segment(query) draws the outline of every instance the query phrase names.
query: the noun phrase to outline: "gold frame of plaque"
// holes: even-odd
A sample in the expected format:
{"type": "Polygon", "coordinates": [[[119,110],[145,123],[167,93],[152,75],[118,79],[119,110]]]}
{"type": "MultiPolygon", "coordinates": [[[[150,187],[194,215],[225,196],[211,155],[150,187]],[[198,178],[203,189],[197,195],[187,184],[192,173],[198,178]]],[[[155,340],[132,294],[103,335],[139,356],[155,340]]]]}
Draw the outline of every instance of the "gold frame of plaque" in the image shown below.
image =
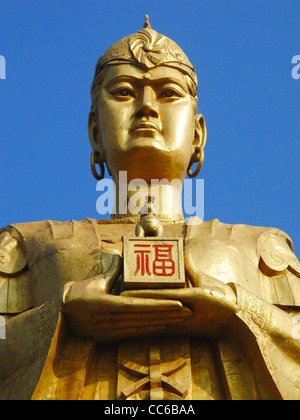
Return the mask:
{"type": "Polygon", "coordinates": [[[147,238],[133,238],[123,237],[123,244],[124,266],[124,290],[135,289],[143,289],[180,288],[184,288],[186,283],[185,274],[183,250],[183,238],[161,238],[157,237],[147,238]]]}

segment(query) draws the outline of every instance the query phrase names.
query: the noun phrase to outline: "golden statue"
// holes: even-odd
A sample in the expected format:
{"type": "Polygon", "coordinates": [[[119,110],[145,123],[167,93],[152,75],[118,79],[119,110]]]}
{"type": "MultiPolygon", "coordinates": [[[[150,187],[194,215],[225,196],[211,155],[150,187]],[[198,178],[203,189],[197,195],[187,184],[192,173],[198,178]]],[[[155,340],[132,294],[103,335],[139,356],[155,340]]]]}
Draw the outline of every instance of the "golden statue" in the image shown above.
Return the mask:
{"type": "Polygon", "coordinates": [[[111,220],[90,220],[62,222],[46,221],[11,225],[0,230],[0,315],[6,318],[6,339],[0,340],[0,399],[83,399],[116,400],[120,399],[183,400],[251,400],[300,399],[300,336],[299,332],[300,280],[300,265],[294,253],[291,239],[279,229],[225,224],[215,220],[204,222],[193,219],[187,224],[174,200],[187,171],[190,178],[197,175],[203,163],[206,129],[203,116],[197,113],[197,81],[195,70],[181,49],[172,41],[152,30],[147,17],[144,28],[114,44],[98,61],[91,90],[92,104],[88,122],[89,137],[93,151],[91,157],[92,172],[97,179],[103,179],[105,164],[116,186],[116,213],[111,220]],[[132,186],[137,178],[145,181],[139,191],[141,199],[145,198],[145,213],[131,211],[128,204],[134,193],[132,186]],[[127,170],[125,195],[119,176],[127,170]],[[152,179],[169,181],[150,189],[152,179]]]}

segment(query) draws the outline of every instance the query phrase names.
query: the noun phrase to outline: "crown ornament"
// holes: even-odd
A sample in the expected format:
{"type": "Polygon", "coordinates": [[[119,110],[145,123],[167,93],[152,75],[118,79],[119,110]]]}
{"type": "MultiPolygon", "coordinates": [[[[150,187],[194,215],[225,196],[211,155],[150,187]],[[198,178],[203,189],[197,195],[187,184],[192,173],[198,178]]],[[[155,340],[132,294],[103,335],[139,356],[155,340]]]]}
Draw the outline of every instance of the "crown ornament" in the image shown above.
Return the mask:
{"type": "Polygon", "coordinates": [[[197,79],[194,67],[180,47],[172,40],[152,29],[149,20],[149,16],[146,14],[144,26],[140,31],[134,34],[127,36],[114,44],[100,57],[96,65],[94,81],[105,67],[109,65],[126,64],[134,64],[148,70],[154,67],[163,65],[175,68],[190,76],[197,90],[197,79]]]}

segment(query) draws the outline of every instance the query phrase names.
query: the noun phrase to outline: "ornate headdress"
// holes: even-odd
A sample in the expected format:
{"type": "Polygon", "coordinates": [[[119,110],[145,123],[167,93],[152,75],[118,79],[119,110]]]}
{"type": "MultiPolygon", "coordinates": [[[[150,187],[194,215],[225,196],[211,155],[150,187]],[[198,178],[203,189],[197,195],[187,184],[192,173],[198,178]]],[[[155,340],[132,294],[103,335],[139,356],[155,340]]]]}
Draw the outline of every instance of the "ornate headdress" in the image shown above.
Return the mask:
{"type": "Polygon", "coordinates": [[[94,80],[94,84],[97,77],[106,65],[121,64],[133,64],[141,66],[147,70],[162,65],[166,65],[177,69],[188,75],[193,82],[195,90],[197,90],[197,79],[195,71],[195,67],[191,65],[190,61],[178,45],[170,39],[160,34],[151,28],[148,16],[146,14],[144,26],[139,32],[128,36],[113,44],[99,59],[96,65],[94,80]]]}

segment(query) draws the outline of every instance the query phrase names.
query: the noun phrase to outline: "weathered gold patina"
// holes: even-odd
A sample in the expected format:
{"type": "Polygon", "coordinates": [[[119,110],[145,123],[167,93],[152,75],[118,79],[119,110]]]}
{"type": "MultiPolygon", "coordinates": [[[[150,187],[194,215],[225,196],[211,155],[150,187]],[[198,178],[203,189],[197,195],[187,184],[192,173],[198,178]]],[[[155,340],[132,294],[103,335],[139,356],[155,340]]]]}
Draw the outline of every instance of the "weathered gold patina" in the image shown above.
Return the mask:
{"type": "Polygon", "coordinates": [[[9,226],[0,231],[0,313],[7,318],[6,340],[0,340],[0,399],[151,399],[155,400],[300,399],[300,340],[296,322],[300,313],[300,264],[294,253],[291,238],[279,229],[225,224],[215,220],[204,222],[195,219],[185,223],[178,201],[178,191],[186,173],[194,177],[202,167],[206,137],[204,117],[197,113],[197,80],[194,68],[180,48],[171,40],[151,29],[148,17],[142,30],[117,42],[98,61],[92,88],[92,105],[88,125],[89,137],[93,151],[91,161],[92,171],[97,180],[104,177],[104,163],[117,186],[117,213],[113,219],[62,222],[46,221],[9,226]],[[155,213],[148,215],[133,214],[127,204],[133,193],[131,182],[139,177],[147,183],[141,190],[141,197],[155,196],[155,213]],[[126,195],[119,194],[120,171],[127,171],[126,195]],[[180,274],[179,288],[164,287],[164,275],[168,284],[180,274]],[[143,277],[146,273],[156,288],[144,287],[143,277]],[[151,189],[152,179],[169,181],[151,189]],[[180,254],[184,254],[185,277],[183,282],[180,254]],[[137,273],[139,277],[137,291],[130,279],[137,273]],[[127,274],[124,288],[123,268],[127,274]]]}

